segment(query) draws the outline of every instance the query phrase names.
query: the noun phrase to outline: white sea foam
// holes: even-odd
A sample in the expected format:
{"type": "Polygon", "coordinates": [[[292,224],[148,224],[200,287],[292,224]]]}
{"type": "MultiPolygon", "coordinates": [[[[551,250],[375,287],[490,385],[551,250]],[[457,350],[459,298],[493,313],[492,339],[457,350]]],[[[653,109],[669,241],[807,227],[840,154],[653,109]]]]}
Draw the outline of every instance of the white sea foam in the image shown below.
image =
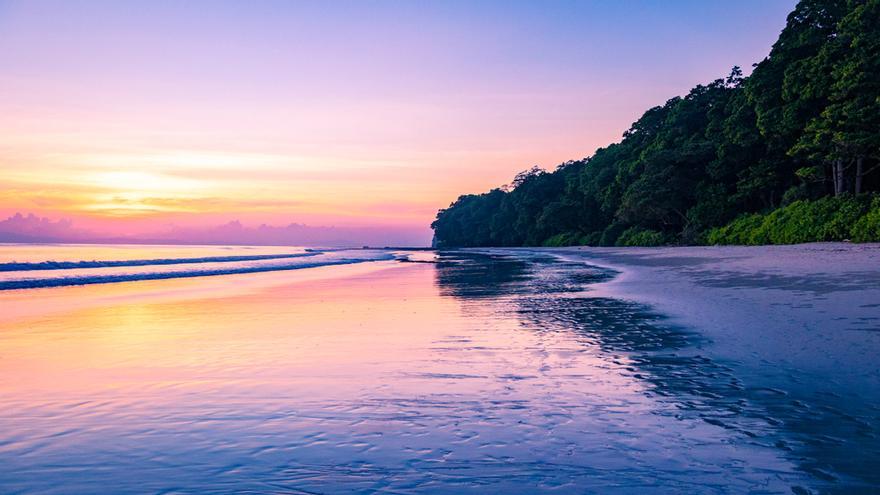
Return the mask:
{"type": "MultiPolygon", "coordinates": [[[[390,251],[357,249],[349,250],[294,249],[289,252],[278,252],[255,254],[248,253],[246,248],[232,249],[232,253],[219,256],[188,256],[176,251],[176,257],[141,258],[119,257],[100,260],[73,259],[16,261],[10,257],[20,253],[4,253],[8,259],[0,259],[0,290],[24,289],[123,282],[143,280],[152,280],[295,270],[325,266],[351,264],[395,259],[390,251]]],[[[217,248],[208,248],[213,255],[217,248]]]]}

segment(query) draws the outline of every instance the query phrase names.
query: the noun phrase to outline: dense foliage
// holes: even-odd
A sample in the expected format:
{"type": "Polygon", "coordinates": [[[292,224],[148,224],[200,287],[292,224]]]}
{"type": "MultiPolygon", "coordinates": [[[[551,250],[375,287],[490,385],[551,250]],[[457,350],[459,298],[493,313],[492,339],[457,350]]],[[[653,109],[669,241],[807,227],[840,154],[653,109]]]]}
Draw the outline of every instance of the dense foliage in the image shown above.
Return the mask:
{"type": "Polygon", "coordinates": [[[827,197],[814,201],[797,201],[766,214],[757,213],[745,215],[723,227],[710,230],[707,235],[707,242],[714,244],[785,244],[818,241],[852,240],[858,242],[872,241],[880,239],[880,196],[871,197],[867,195],[827,197]]]}
{"type": "Polygon", "coordinates": [[[756,65],[748,78],[736,66],[728,77],[695,87],[685,97],[676,97],[648,111],[625,132],[620,142],[598,150],[591,157],[563,164],[551,173],[535,167],[518,175],[510,185],[483,194],[463,196],[438,214],[432,226],[439,246],[600,245],[647,245],[713,242],[757,243],[845,239],[878,240],[878,210],[869,207],[871,192],[880,188],[880,0],[802,0],[791,14],[769,56],[756,65]],[[834,216],[827,230],[813,228],[814,214],[834,216]],[[844,210],[855,205],[866,210],[859,215],[844,210]],[[861,222],[857,236],[854,224],[835,226],[840,222],[861,222]],[[762,233],[751,232],[760,220],[762,233]],[[782,227],[787,233],[768,232],[782,227]]]}

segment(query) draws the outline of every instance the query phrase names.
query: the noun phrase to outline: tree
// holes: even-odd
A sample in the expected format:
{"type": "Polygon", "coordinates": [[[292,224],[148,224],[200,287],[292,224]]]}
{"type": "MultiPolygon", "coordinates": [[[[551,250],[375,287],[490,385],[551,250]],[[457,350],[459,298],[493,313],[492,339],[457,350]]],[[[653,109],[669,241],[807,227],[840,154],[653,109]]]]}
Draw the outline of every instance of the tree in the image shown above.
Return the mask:
{"type": "Polygon", "coordinates": [[[839,24],[838,37],[823,50],[828,58],[833,56],[837,59],[831,74],[832,80],[829,103],[819,116],[810,123],[804,138],[816,148],[827,148],[836,164],[835,175],[836,195],[844,191],[844,163],[854,163],[853,193],[862,193],[864,178],[877,167],[866,169],[866,161],[880,158],[880,86],[880,0],[868,0],[863,2],[852,2],[854,8],[839,24]]]}

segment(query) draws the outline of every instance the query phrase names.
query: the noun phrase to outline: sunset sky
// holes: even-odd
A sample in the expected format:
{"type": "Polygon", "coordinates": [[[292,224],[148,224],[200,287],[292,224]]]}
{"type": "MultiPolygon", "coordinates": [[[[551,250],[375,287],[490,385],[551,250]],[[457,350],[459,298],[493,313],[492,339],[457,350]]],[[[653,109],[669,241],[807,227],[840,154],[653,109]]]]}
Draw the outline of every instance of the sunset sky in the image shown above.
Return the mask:
{"type": "Polygon", "coordinates": [[[428,241],[433,214],[463,193],[479,192],[508,182],[515,173],[536,164],[549,168],[564,161],[588,156],[598,147],[615,141],[642,112],[701,83],[726,75],[733,64],[748,69],[767,54],[795,1],[791,0],[708,1],[440,2],[155,1],[149,2],[0,1],[0,217],[19,212],[72,220],[78,226],[113,235],[129,235],[239,220],[246,225],[302,223],[312,225],[406,229],[428,241]]]}

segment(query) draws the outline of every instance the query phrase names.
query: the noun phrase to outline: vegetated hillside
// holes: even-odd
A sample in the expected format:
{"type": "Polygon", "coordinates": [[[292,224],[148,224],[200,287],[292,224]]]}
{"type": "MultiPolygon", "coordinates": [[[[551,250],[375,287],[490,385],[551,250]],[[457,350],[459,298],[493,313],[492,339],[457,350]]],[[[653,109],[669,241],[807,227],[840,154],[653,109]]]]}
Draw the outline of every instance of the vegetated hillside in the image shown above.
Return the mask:
{"type": "Polygon", "coordinates": [[[727,77],[694,88],[686,95],[649,110],[624,133],[622,141],[596,151],[591,157],[562,164],[552,173],[536,167],[517,175],[510,185],[477,195],[464,195],[438,214],[432,225],[438,246],[603,245],[653,245],[673,243],[781,243],[847,239],[880,240],[880,201],[871,199],[880,188],[880,0],[803,0],[795,7],[769,56],[757,64],[748,78],[736,66],[727,77]]]}

